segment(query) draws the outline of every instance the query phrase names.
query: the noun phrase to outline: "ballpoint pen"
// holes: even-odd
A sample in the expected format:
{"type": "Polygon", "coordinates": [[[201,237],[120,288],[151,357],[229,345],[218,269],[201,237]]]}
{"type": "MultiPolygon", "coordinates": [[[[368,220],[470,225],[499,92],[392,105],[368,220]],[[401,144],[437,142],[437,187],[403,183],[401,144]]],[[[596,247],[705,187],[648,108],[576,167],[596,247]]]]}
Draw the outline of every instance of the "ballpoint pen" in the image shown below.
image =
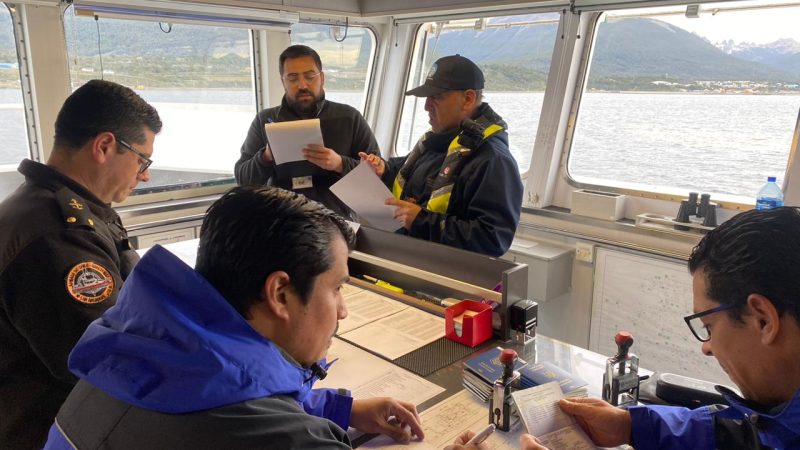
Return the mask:
{"type": "Polygon", "coordinates": [[[483,429],[472,437],[470,440],[465,443],[465,445],[469,445],[473,444],[477,445],[481,443],[487,439],[489,435],[491,435],[495,430],[495,424],[489,424],[483,429]]]}

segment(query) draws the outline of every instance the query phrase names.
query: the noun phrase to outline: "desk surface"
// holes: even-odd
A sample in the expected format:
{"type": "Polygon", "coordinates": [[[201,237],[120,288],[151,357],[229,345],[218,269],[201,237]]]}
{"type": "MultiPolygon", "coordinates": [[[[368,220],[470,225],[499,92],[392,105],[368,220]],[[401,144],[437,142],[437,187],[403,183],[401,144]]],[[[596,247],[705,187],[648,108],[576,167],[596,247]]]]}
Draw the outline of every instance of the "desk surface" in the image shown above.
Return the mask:
{"type": "MultiPolygon", "coordinates": [[[[536,351],[535,358],[526,358],[529,363],[547,361],[588,382],[587,389],[589,396],[601,397],[603,375],[606,360],[608,356],[603,355],[569,344],[540,335],[536,339],[536,351]]],[[[490,349],[504,344],[496,340],[491,340],[482,345],[472,354],[423,378],[442,387],[445,391],[418,405],[418,411],[424,411],[463,390],[462,381],[462,370],[464,361],[490,349]]],[[[193,240],[164,246],[177,255],[190,266],[194,265],[198,240],[193,240]]],[[[357,438],[353,443],[357,446],[369,441],[373,436],[365,435],[357,438]]],[[[645,375],[650,372],[642,371],[645,375]]],[[[146,249],[139,252],[144,253],[146,249]]]]}

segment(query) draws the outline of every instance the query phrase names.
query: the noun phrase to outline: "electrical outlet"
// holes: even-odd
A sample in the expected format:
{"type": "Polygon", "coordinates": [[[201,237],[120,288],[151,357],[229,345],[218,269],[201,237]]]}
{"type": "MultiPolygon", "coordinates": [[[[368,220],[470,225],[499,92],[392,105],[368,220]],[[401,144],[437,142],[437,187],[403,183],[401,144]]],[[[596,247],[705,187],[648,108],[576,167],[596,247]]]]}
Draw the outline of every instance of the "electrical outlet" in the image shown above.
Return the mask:
{"type": "Polygon", "coordinates": [[[576,260],[588,263],[593,263],[594,249],[594,245],[588,243],[576,242],[576,260]]]}

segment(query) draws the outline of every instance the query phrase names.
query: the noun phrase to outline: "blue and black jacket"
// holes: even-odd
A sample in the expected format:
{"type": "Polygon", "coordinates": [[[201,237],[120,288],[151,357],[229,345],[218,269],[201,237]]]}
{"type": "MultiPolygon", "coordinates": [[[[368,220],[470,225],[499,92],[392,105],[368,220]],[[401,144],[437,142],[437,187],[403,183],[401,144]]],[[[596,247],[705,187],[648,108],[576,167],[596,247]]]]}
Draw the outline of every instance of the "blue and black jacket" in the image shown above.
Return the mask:
{"type": "Polygon", "coordinates": [[[315,379],[311,370],[301,367],[272,342],[257,333],[244,319],[204,278],[166,250],[157,245],[145,255],[126,281],[116,305],[91,324],[70,355],[69,367],[81,380],[62,407],[50,432],[46,449],[79,448],[350,448],[346,435],[353,399],[345,392],[327,389],[311,390],[315,379]]]}

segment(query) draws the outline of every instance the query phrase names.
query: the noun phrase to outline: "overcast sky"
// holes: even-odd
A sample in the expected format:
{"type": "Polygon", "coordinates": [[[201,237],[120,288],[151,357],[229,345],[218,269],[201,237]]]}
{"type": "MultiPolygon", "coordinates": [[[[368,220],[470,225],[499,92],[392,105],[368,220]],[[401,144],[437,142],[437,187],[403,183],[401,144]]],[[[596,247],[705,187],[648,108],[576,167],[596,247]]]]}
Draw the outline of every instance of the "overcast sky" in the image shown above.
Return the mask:
{"type": "Polygon", "coordinates": [[[701,14],[700,18],[690,19],[683,16],[666,16],[660,19],[707,38],[711,41],[715,42],[727,39],[732,39],[737,42],[768,43],[783,38],[793,38],[800,43],[800,7],[793,7],[768,10],[754,10],[743,12],[721,12],[717,15],[701,14]]]}

